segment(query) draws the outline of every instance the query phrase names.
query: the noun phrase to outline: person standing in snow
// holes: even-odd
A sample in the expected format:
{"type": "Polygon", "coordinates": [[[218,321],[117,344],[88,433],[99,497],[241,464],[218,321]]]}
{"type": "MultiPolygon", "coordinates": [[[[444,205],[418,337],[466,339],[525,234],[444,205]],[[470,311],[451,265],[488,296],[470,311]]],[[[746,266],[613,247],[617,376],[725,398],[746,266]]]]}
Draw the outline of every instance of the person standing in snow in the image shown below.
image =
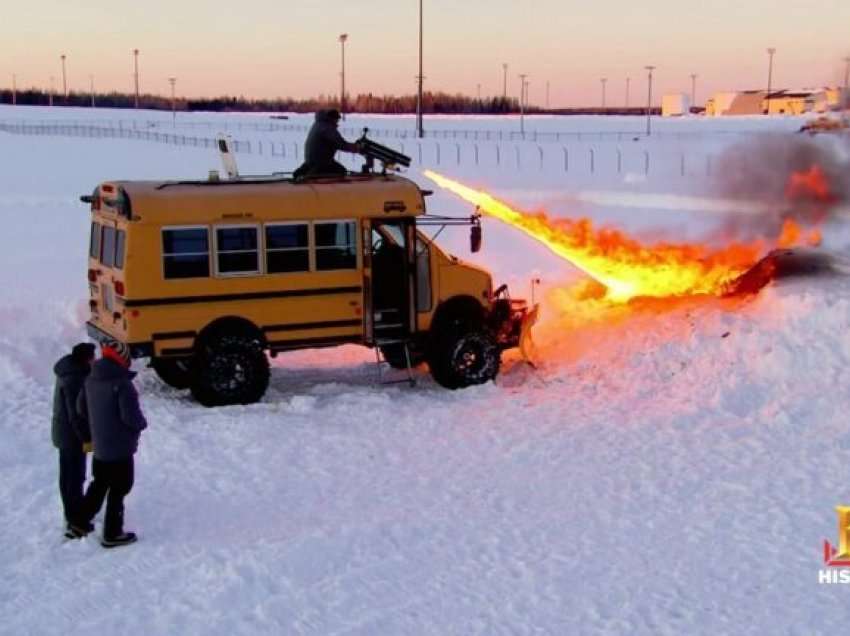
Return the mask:
{"type": "Polygon", "coordinates": [[[337,129],[341,116],[337,109],[316,111],[315,120],[308,133],[304,149],[305,161],[292,175],[297,178],[320,175],[346,175],[346,168],[335,160],[335,156],[338,151],[346,151],[356,153],[360,153],[360,146],[356,143],[351,143],[345,140],[337,129]]]}
{"type": "Polygon", "coordinates": [[[76,401],[90,372],[95,356],[95,346],[90,343],[79,343],[72,348],[71,353],[61,358],[54,366],[55,381],[52,420],[52,441],[59,453],[59,488],[63,506],[66,525],[66,538],[75,538],[79,536],[71,528],[71,523],[77,520],[83,499],[83,487],[86,475],[86,451],[91,439],[88,422],[76,412],[76,401]]]}
{"type": "Polygon", "coordinates": [[[110,548],[136,542],[136,533],[124,531],[124,499],[131,490],[134,482],[134,458],[141,432],[148,426],[141,410],[138,395],[132,381],[136,374],[130,371],[131,360],[129,348],[126,344],[111,340],[102,344],[102,358],[95,363],[77,402],[77,411],[88,419],[92,434],[94,458],[92,464],[93,479],[84,496],[81,516],[74,525],[74,530],[82,534],[89,532],[92,520],[107,500],[101,545],[110,548]]]}

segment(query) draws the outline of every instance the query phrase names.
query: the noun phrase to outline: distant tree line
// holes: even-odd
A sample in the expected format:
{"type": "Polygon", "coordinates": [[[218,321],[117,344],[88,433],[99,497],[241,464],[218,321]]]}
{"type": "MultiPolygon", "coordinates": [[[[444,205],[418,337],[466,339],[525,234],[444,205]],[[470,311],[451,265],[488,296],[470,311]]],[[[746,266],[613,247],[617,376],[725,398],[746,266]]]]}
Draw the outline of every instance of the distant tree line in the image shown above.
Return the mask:
{"type": "MultiPolygon", "coordinates": [[[[339,108],[339,100],[335,97],[322,95],[316,98],[302,99],[285,98],[267,99],[250,99],[243,96],[224,96],[209,98],[177,98],[174,103],[174,109],[181,111],[247,112],[286,112],[307,113],[326,108],[339,108]]],[[[478,99],[463,95],[440,92],[424,92],[422,110],[427,114],[496,114],[517,113],[520,109],[518,100],[514,98],[495,97],[478,99]]],[[[377,95],[368,93],[346,98],[346,112],[390,114],[407,114],[416,112],[416,95],[377,95]]],[[[94,94],[95,106],[107,108],[135,108],[135,95],[126,93],[111,92],[94,94]]],[[[72,92],[66,97],[60,94],[53,94],[52,101],[54,106],[90,107],[92,103],[92,93],[72,92]]],[[[51,95],[46,91],[30,89],[17,91],[15,97],[17,105],[50,105],[51,95]]],[[[139,108],[171,111],[172,102],[170,97],[148,94],[139,96],[139,108]]],[[[0,89],[0,103],[10,104],[14,101],[11,89],[0,89]]],[[[539,108],[527,107],[526,112],[542,112],[539,108]]]]}

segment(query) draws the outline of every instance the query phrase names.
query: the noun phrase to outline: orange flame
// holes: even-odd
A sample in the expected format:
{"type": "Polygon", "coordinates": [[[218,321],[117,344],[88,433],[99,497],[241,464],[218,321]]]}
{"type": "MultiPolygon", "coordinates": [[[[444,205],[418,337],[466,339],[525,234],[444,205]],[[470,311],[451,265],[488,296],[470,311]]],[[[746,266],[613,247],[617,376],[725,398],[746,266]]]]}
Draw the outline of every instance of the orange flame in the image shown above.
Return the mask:
{"type": "MultiPolygon", "coordinates": [[[[485,192],[476,190],[427,169],[424,174],[439,185],[478,207],[481,212],[498,219],[522,231],[606,287],[606,299],[616,302],[625,302],[636,297],[668,298],[701,294],[724,295],[731,283],[754,265],[767,246],[760,241],[747,244],[736,243],[715,251],[701,244],[665,244],[645,245],[617,230],[594,228],[590,220],[551,219],[542,213],[532,214],[514,209],[485,192]]],[[[786,241],[790,244],[799,242],[801,229],[789,219],[786,223],[786,241]]]]}
{"type": "Polygon", "coordinates": [[[826,204],[834,203],[835,199],[823,170],[816,163],[806,171],[795,172],[790,175],[785,190],[785,197],[790,200],[811,199],[826,204]]]}

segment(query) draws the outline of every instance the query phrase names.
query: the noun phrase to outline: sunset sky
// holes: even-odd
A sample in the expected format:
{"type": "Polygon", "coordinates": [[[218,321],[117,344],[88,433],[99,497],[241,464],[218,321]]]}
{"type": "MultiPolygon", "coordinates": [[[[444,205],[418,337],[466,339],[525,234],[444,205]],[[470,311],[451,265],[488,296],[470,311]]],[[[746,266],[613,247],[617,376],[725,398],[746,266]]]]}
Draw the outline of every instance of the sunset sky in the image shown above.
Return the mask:
{"type": "MultiPolygon", "coordinates": [[[[502,62],[509,63],[508,93],[519,95],[518,73],[530,74],[530,102],[544,106],[546,81],[550,81],[550,105],[600,105],[602,77],[608,77],[607,104],[623,104],[626,77],[632,77],[631,104],[645,100],[645,64],[656,64],[657,94],[690,90],[690,73],[698,73],[698,103],[715,91],[765,87],[767,80],[767,46],[775,46],[774,87],[809,87],[842,83],[845,56],[850,55],[850,0],[633,0],[629,2],[557,0],[425,0],[425,88],[474,95],[480,82],[482,96],[502,93],[502,62]]],[[[52,75],[61,91],[61,54],[66,53],[69,88],[86,91],[92,74],[98,91],[132,89],[132,48],[139,48],[142,91],[169,94],[168,76],[177,76],[177,94],[188,96],[228,94],[262,97],[338,94],[341,49],[336,37],[347,31],[346,64],[348,92],[399,93],[412,91],[417,70],[418,0],[299,0],[244,0],[236,2],[88,0],[82,1],[6,0],[0,23],[0,86],[10,87],[15,73],[18,87],[48,87],[52,75]]]]}

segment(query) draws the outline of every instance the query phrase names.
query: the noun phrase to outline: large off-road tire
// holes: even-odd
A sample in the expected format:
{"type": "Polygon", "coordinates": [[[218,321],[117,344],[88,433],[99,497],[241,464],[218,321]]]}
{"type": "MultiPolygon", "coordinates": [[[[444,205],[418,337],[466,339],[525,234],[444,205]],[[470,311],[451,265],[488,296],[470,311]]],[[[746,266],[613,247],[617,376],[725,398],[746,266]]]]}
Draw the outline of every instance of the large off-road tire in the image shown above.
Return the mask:
{"type": "Polygon", "coordinates": [[[256,339],[246,335],[221,335],[201,346],[194,360],[192,371],[191,393],[198,402],[207,407],[237,404],[250,404],[260,400],[268,387],[270,374],[268,359],[261,345],[256,339]]]}
{"type": "Polygon", "coordinates": [[[496,377],[499,371],[501,351],[492,336],[486,330],[472,330],[465,332],[444,335],[434,343],[429,360],[430,369],[433,377],[441,386],[451,389],[457,389],[488,382],[496,377]]]}
{"type": "MultiPolygon", "coordinates": [[[[380,347],[381,353],[386,362],[394,369],[407,369],[407,363],[403,344],[393,344],[380,347]]],[[[425,362],[426,356],[422,351],[410,347],[409,351],[411,367],[416,367],[425,362]]]]}
{"type": "Polygon", "coordinates": [[[166,384],[176,389],[185,389],[190,386],[192,374],[191,375],[192,364],[190,358],[153,358],[150,365],[161,380],[166,384]]]}

